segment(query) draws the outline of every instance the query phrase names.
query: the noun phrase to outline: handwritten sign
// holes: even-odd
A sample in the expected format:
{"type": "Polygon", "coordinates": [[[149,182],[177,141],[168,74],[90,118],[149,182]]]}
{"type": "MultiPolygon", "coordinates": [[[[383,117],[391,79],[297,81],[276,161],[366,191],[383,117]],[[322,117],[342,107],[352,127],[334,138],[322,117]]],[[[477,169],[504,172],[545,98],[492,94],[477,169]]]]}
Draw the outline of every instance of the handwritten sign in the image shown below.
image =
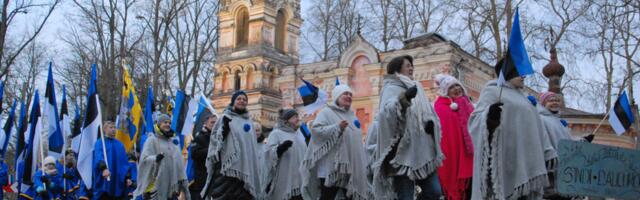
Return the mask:
{"type": "Polygon", "coordinates": [[[576,196],[589,196],[604,197],[626,199],[640,199],[640,151],[620,148],[616,147],[566,140],[560,140],[558,147],[559,163],[558,163],[556,183],[557,189],[561,194],[576,196]]]}

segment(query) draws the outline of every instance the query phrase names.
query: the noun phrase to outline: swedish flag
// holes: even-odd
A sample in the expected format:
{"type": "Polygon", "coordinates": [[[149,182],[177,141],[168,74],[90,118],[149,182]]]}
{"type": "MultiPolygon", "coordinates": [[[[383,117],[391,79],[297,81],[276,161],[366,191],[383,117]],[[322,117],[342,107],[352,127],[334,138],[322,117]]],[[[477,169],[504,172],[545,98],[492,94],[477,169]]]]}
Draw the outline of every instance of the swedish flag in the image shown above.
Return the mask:
{"type": "Polygon", "coordinates": [[[117,129],[116,138],[123,143],[126,151],[130,151],[132,148],[140,132],[142,131],[140,127],[140,122],[142,115],[142,110],[137,97],[136,92],[129,74],[126,69],[123,69],[123,81],[124,81],[122,93],[122,99],[120,108],[120,112],[117,119],[116,126],[117,129]]]}

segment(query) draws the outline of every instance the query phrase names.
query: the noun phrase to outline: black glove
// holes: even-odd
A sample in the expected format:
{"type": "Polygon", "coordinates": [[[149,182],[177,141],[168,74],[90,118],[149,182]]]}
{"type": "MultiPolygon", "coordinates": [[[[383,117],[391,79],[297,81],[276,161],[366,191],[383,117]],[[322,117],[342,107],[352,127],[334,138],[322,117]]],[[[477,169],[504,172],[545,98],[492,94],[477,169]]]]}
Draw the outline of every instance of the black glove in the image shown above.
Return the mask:
{"type": "Polygon", "coordinates": [[[409,101],[410,101],[414,98],[416,97],[417,93],[417,87],[415,86],[413,86],[411,87],[405,91],[405,98],[409,101]]]}
{"type": "Polygon", "coordinates": [[[71,179],[75,179],[73,178],[75,177],[67,173],[64,173],[63,176],[63,178],[71,180],[71,179]]]}
{"type": "Polygon", "coordinates": [[[424,128],[426,133],[429,135],[433,135],[434,133],[434,122],[430,120],[431,121],[429,121],[425,124],[425,128],[424,128]]]}
{"type": "Polygon", "coordinates": [[[280,158],[284,152],[288,150],[292,145],[292,141],[288,140],[286,140],[277,147],[277,154],[278,158],[280,158]]]}
{"type": "Polygon", "coordinates": [[[591,143],[595,137],[595,135],[593,134],[589,134],[591,135],[588,135],[584,137],[583,137],[587,142],[591,143]]]}
{"type": "Polygon", "coordinates": [[[229,134],[231,130],[230,129],[230,123],[232,120],[226,116],[224,116],[223,119],[223,126],[222,128],[223,140],[226,140],[227,135],[229,134]]]}
{"type": "Polygon", "coordinates": [[[501,114],[502,110],[501,106],[504,104],[500,102],[492,104],[489,108],[489,110],[486,123],[488,131],[492,134],[499,125],[501,120],[501,114]]]}
{"type": "Polygon", "coordinates": [[[156,156],[156,163],[159,163],[163,160],[164,156],[163,154],[159,154],[157,155],[156,156]]]}
{"type": "Polygon", "coordinates": [[[45,176],[41,176],[40,179],[45,185],[48,185],[50,182],[50,180],[45,176]]]}

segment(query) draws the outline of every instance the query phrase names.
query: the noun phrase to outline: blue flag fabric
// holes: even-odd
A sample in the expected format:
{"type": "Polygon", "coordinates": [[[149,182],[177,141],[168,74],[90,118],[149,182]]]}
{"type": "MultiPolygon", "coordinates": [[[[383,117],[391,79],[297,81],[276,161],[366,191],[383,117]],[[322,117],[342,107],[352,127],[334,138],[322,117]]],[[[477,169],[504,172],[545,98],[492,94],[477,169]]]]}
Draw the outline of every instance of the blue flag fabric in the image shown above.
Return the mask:
{"type": "Polygon", "coordinates": [[[94,169],[92,165],[94,161],[94,146],[96,143],[100,129],[102,125],[102,118],[101,113],[98,93],[96,85],[97,77],[97,67],[94,63],[92,67],[91,77],[87,97],[87,105],[84,119],[82,132],[80,138],[78,154],[78,163],[77,167],[82,180],[87,188],[91,189],[93,182],[93,173],[94,169]]]}
{"type": "Polygon", "coordinates": [[[186,120],[193,120],[192,117],[188,115],[189,106],[190,98],[182,90],[178,90],[176,94],[175,101],[175,106],[173,110],[171,125],[171,129],[176,135],[179,138],[180,148],[183,149],[185,144],[185,137],[184,132],[191,132],[188,130],[182,130],[185,128],[194,128],[192,127],[185,127],[186,120]]]}
{"type": "Polygon", "coordinates": [[[328,99],[328,95],[323,91],[318,88],[314,85],[307,81],[303,79],[301,79],[303,82],[305,84],[298,88],[298,91],[302,99],[305,113],[311,114],[322,108],[328,99]]]}
{"type": "Polygon", "coordinates": [[[125,151],[123,144],[119,141],[115,139],[105,137],[105,148],[104,150],[102,144],[102,140],[97,141],[94,147],[93,175],[94,179],[92,184],[94,198],[99,199],[104,194],[108,194],[113,197],[122,197],[127,194],[125,181],[128,171],[128,157],[125,151]],[[109,170],[111,174],[110,181],[107,181],[102,175],[102,170],[101,166],[107,167],[107,163],[108,161],[109,170]],[[105,161],[103,154],[103,150],[107,152],[107,158],[105,161]]]}
{"type": "Polygon", "coordinates": [[[15,119],[15,111],[17,103],[18,102],[14,102],[9,113],[9,115],[3,127],[3,131],[5,135],[5,140],[3,141],[2,148],[0,151],[1,156],[3,161],[5,156],[5,155],[11,136],[15,119]]]}
{"type": "Polygon", "coordinates": [[[58,114],[57,104],[55,92],[55,87],[52,72],[52,64],[50,61],[49,66],[48,77],[46,86],[45,97],[46,102],[43,108],[43,117],[45,117],[47,127],[43,127],[47,130],[49,142],[49,154],[53,156],[57,159],[61,157],[62,155],[64,144],[64,138],[60,126],[58,114]]]}
{"type": "Polygon", "coordinates": [[[147,100],[145,106],[144,113],[143,111],[144,117],[144,121],[143,119],[144,127],[145,131],[144,132],[140,138],[137,150],[137,152],[141,152],[143,148],[144,144],[148,138],[149,137],[153,135],[155,130],[154,125],[155,127],[155,122],[153,116],[154,111],[155,107],[153,91],[153,87],[149,87],[148,89],[147,96],[147,100]]]}
{"type": "Polygon", "coordinates": [[[508,46],[508,50],[505,56],[502,66],[497,66],[501,68],[499,71],[499,79],[498,84],[502,84],[507,81],[515,77],[520,76],[524,76],[529,75],[534,73],[528,54],[525,47],[524,40],[521,33],[519,19],[519,8],[516,8],[516,11],[511,32],[508,46]]]}

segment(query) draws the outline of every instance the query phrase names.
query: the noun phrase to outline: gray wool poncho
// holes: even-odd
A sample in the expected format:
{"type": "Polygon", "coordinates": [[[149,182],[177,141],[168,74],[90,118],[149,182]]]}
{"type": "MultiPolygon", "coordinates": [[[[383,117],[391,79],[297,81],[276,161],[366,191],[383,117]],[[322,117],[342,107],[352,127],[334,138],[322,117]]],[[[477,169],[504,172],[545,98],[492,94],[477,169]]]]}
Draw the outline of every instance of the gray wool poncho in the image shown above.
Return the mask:
{"type": "Polygon", "coordinates": [[[536,109],[522,92],[507,83],[502,87],[502,95],[500,100],[503,104],[500,124],[495,130],[491,141],[488,141],[488,131],[486,123],[489,107],[499,101],[500,88],[494,80],[487,83],[481,93],[475,110],[472,114],[469,121],[469,131],[472,136],[474,147],[474,165],[472,189],[472,199],[517,199],[522,196],[528,199],[542,199],[543,189],[548,184],[546,162],[554,160],[557,156],[547,137],[539,115],[536,109]],[[487,182],[490,178],[493,187],[489,188],[487,182]]]}
{"type": "Polygon", "coordinates": [[[338,107],[333,102],[321,110],[312,124],[311,131],[311,138],[301,168],[303,186],[302,193],[304,199],[314,200],[320,198],[320,179],[317,174],[320,159],[329,163],[328,176],[325,181],[324,186],[334,186],[346,189],[346,195],[355,200],[363,200],[372,199],[370,187],[366,177],[367,164],[367,160],[362,143],[362,133],[360,128],[355,125],[356,117],[353,111],[338,107]],[[341,131],[339,124],[343,119],[350,123],[345,130],[341,131]]]}
{"type": "MultiPolygon", "coordinates": [[[[223,116],[219,117],[213,129],[216,132],[211,136],[206,163],[207,170],[208,174],[214,174],[214,165],[219,162],[221,163],[221,169],[220,173],[225,176],[236,178],[244,182],[244,188],[256,199],[263,199],[263,192],[261,191],[260,178],[258,167],[258,147],[252,121],[249,116],[249,113],[237,114],[228,108],[224,111],[223,116]],[[223,142],[222,128],[224,115],[232,120],[229,124],[231,131],[223,142]]],[[[208,188],[212,181],[212,177],[209,176],[204,188],[208,188]]],[[[203,190],[201,196],[210,195],[212,194],[205,194],[206,190],[203,190]]]]}
{"type": "Polygon", "coordinates": [[[150,185],[153,185],[157,194],[155,199],[167,199],[171,197],[173,193],[181,191],[185,193],[187,199],[190,199],[190,195],[187,184],[188,184],[185,168],[183,163],[184,159],[182,152],[179,147],[172,142],[171,139],[160,136],[155,136],[147,139],[143,148],[138,166],[137,188],[134,192],[135,197],[143,195],[150,185]],[[156,156],[161,153],[165,156],[158,165],[156,161],[156,156]]]}
{"type": "Polygon", "coordinates": [[[276,200],[288,200],[292,197],[301,195],[301,175],[299,169],[306,150],[306,145],[304,137],[292,127],[280,120],[276,125],[273,131],[270,133],[269,138],[264,155],[264,163],[267,168],[262,176],[264,177],[262,181],[266,191],[267,199],[276,200]],[[293,141],[292,146],[285,151],[279,159],[277,155],[277,150],[278,146],[288,140],[293,141]],[[267,186],[270,182],[270,186],[268,189],[267,186]]]}
{"type": "Polygon", "coordinates": [[[569,128],[564,126],[561,122],[560,115],[559,113],[554,114],[546,108],[538,106],[538,111],[541,117],[545,130],[554,149],[557,149],[558,142],[563,139],[571,140],[572,139],[569,128]]]}
{"type": "Polygon", "coordinates": [[[380,108],[374,124],[371,128],[367,142],[368,151],[372,160],[371,166],[373,183],[373,190],[376,199],[393,199],[397,198],[392,184],[394,176],[406,176],[412,180],[421,180],[426,178],[440,166],[444,157],[440,147],[441,132],[439,120],[421,85],[405,76],[397,74],[384,75],[383,86],[380,97],[380,108]],[[388,163],[397,171],[393,174],[386,174],[383,170],[383,159],[391,151],[393,143],[397,143],[398,147],[395,157],[388,163]],[[403,114],[401,105],[409,103],[404,98],[405,91],[415,85],[418,89],[418,93],[408,106],[403,114]],[[431,120],[434,124],[434,134],[430,135],[425,132],[425,124],[431,120]]]}

